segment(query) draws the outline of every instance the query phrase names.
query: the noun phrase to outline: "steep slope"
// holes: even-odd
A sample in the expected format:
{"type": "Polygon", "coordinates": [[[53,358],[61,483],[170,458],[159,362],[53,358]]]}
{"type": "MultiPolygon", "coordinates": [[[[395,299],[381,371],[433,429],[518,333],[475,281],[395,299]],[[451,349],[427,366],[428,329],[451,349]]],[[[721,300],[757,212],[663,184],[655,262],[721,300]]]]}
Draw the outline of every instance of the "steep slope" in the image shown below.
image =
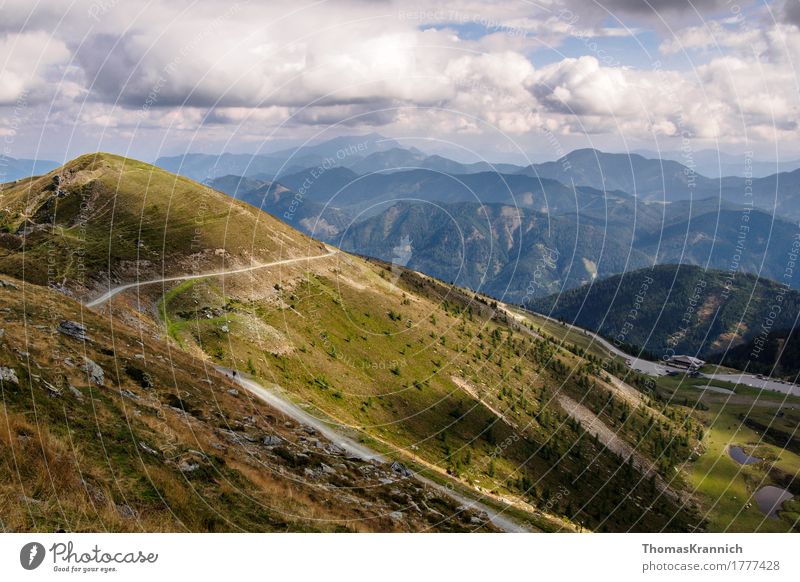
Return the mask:
{"type": "Polygon", "coordinates": [[[387,260],[508,301],[518,303],[590,281],[597,276],[606,276],[631,268],[640,268],[650,262],[647,256],[637,251],[631,251],[633,235],[629,223],[609,227],[585,217],[577,220],[569,213],[555,216],[504,205],[463,203],[449,204],[422,204],[400,203],[377,215],[354,224],[331,241],[346,250],[387,260]],[[405,240],[409,249],[404,255],[397,250],[405,240]]]}
{"type": "Polygon", "coordinates": [[[731,280],[728,272],[704,269],[695,266],[662,265],[615,276],[533,302],[536,311],[597,331],[606,336],[637,346],[657,355],[683,353],[705,357],[716,352],[725,351],[757,336],[765,329],[792,327],[800,309],[800,293],[789,289],[783,284],[739,273],[731,280]]]}
{"type": "MultiPolygon", "coordinates": [[[[205,279],[176,289],[161,300],[159,310],[174,341],[188,349],[201,349],[224,366],[247,370],[266,385],[274,385],[343,427],[359,431],[367,441],[434,479],[453,479],[462,486],[480,487],[483,498],[529,512],[539,506],[595,529],[609,530],[681,528],[697,518],[676,508],[676,496],[664,494],[650,477],[625,464],[619,453],[594,440],[559,402],[562,394],[588,407],[660,471],[673,488],[680,488],[672,468],[687,454],[696,429],[687,417],[680,415],[653,430],[646,430],[649,417],[661,414],[658,405],[642,402],[618,416],[628,406],[618,401],[608,414],[609,388],[590,361],[560,347],[555,339],[540,339],[523,331],[481,299],[392,265],[373,265],[345,255],[317,261],[306,272],[252,273],[245,278],[205,279]],[[670,429],[681,434],[666,451],[658,443],[670,429]],[[636,498],[657,500],[652,513],[638,504],[636,498]],[[592,473],[583,472],[584,459],[594,459],[592,473]],[[555,494],[568,482],[569,496],[555,494]]],[[[545,530],[551,527],[537,519],[532,522],[545,530]]]]}
{"type": "MultiPolygon", "coordinates": [[[[443,204],[398,203],[375,216],[354,223],[346,229],[337,229],[328,241],[347,250],[398,263],[448,281],[517,303],[575,287],[593,280],[654,264],[696,264],[726,270],[735,259],[739,269],[777,279],[783,277],[787,255],[791,250],[797,227],[787,222],[776,220],[762,212],[740,208],[712,199],[691,203],[681,202],[666,205],[638,203],[610,198],[582,207],[579,214],[545,214],[505,205],[468,203],[443,204]],[[400,256],[397,249],[406,240],[410,251],[400,256]]],[[[318,229],[315,236],[324,236],[324,230],[318,229]]],[[[800,281],[790,281],[791,286],[798,286],[800,281]]]]}
{"type": "Polygon", "coordinates": [[[179,177],[147,164],[109,154],[92,154],[83,156],[44,176],[21,181],[0,193],[1,216],[4,233],[0,239],[0,248],[6,251],[0,259],[0,270],[34,283],[64,289],[79,296],[89,296],[117,281],[243,266],[284,258],[325,252],[319,243],[286,228],[282,223],[250,206],[188,179],[179,177]]]}
{"type": "Polygon", "coordinates": [[[712,354],[709,359],[727,366],[773,377],[784,377],[793,382],[797,380],[800,370],[800,331],[796,327],[772,330],[767,333],[762,330],[754,337],[750,339],[745,343],[734,347],[726,352],[712,354]]]}
{"type": "Polygon", "coordinates": [[[321,435],[249,395],[202,360],[194,358],[118,321],[83,309],[80,304],[44,288],[7,278],[0,280],[0,441],[0,511],[3,531],[409,531],[494,531],[494,527],[471,511],[459,511],[459,503],[413,479],[400,477],[387,465],[351,456],[321,435]]]}
{"type": "MultiPolygon", "coordinates": [[[[167,225],[161,269],[145,277],[135,262],[128,273],[115,266],[120,292],[96,306],[113,326],[133,326],[144,337],[167,342],[168,348],[154,348],[155,352],[181,351],[202,363],[240,370],[274,396],[284,398],[391,459],[398,460],[426,479],[453,487],[460,495],[478,499],[536,529],[624,531],[684,530],[703,526],[690,497],[683,495],[683,470],[701,432],[690,416],[625,384],[623,370],[549,334],[537,332],[525,317],[494,301],[397,266],[334,252],[255,209],[192,182],[128,160],[101,156],[102,165],[85,174],[65,172],[67,192],[96,190],[95,209],[120,199],[127,208],[149,207],[153,224],[167,225]],[[187,245],[178,233],[171,245],[173,208],[196,208],[202,199],[212,209],[233,207],[236,215],[228,229],[222,214],[187,245]],[[189,269],[180,281],[175,278],[191,256],[215,256],[218,248],[225,248],[225,257],[249,257],[250,261],[208,261],[209,270],[189,269]],[[149,184],[178,183],[183,189],[171,204],[169,190],[148,188],[149,184]],[[106,174],[117,177],[119,194],[101,189],[106,174]],[[256,256],[252,241],[273,241],[277,246],[257,245],[259,265],[249,268],[256,256]],[[619,442],[606,441],[607,430],[616,433],[619,442]],[[289,256],[302,260],[273,262],[289,256]]],[[[130,244],[125,233],[138,233],[139,215],[131,211],[115,213],[115,221],[96,211],[97,224],[85,229],[102,240],[92,258],[108,260],[108,228],[115,246],[130,244]]],[[[23,227],[40,236],[40,245],[55,243],[50,225],[23,227]]],[[[63,286],[73,290],[68,257],[55,255],[55,270],[69,274],[63,286]]],[[[10,250],[0,267],[27,265],[21,251],[10,250]]],[[[43,188],[34,189],[37,210],[45,207],[48,196],[43,188]]],[[[401,490],[402,514],[416,511],[401,490]]],[[[86,296],[95,300],[103,286],[96,285],[86,296]]],[[[205,403],[214,402],[207,392],[198,398],[205,403]]]]}

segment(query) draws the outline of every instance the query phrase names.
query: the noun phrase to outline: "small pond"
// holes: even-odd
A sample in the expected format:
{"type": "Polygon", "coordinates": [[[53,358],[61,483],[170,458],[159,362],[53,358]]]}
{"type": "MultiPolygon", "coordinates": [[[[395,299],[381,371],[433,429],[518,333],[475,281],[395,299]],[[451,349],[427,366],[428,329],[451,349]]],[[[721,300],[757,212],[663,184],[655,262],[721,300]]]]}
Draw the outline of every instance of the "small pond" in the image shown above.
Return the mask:
{"type": "Polygon", "coordinates": [[[769,485],[761,488],[754,494],[754,498],[760,511],[769,517],[774,519],[778,519],[778,514],[784,502],[790,500],[793,496],[787,490],[774,486],[769,485]]]}
{"type": "Polygon", "coordinates": [[[729,446],[728,449],[730,455],[734,460],[740,464],[745,465],[753,464],[762,461],[763,459],[747,454],[741,447],[737,446],[729,446]]]}

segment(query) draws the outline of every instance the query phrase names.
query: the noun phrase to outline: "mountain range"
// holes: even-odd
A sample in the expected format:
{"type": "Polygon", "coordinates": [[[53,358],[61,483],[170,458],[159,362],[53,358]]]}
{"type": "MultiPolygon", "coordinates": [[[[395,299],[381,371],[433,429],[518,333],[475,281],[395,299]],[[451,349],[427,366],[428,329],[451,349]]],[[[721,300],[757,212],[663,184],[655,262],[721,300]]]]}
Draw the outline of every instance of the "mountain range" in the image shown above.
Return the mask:
{"type": "Polygon", "coordinates": [[[248,204],[193,181],[140,162],[108,154],[83,156],[50,173],[18,183],[0,193],[3,303],[0,365],[6,426],[0,456],[7,467],[24,452],[27,468],[0,482],[5,528],[30,530],[125,529],[212,531],[246,530],[339,531],[493,531],[515,527],[530,531],[685,530],[704,526],[697,505],[684,503],[675,468],[686,462],[698,441],[699,426],[687,413],[644,397],[623,379],[622,367],[600,372],[592,355],[562,343],[513,307],[394,264],[363,258],[323,245],[248,204]],[[9,493],[23,487],[34,511],[9,493]],[[36,428],[25,416],[34,406],[38,412],[36,428]],[[344,440],[373,453],[347,451],[344,440]],[[59,510],[60,491],[71,492],[59,510]],[[80,474],[70,459],[81,458],[80,474]]]}
{"type": "Polygon", "coordinates": [[[656,264],[684,263],[757,274],[774,280],[781,277],[798,227],[785,219],[774,219],[769,212],[716,197],[667,202],[642,200],[619,190],[600,190],[586,186],[568,187],[556,179],[486,172],[456,175],[417,169],[359,175],[347,168],[332,168],[321,173],[311,169],[286,176],[275,182],[227,177],[212,181],[210,185],[272,214],[312,236],[357,253],[394,261],[394,248],[403,240],[410,240],[411,250],[407,266],[517,303],[625,271],[656,264]]]}
{"type": "MultiPolygon", "coordinates": [[[[305,168],[279,179],[225,174],[205,185],[148,164],[109,154],[89,154],[41,176],[22,179],[0,189],[0,293],[6,306],[0,314],[0,378],[5,396],[2,462],[11,468],[18,453],[30,459],[27,470],[0,482],[4,526],[19,530],[134,529],[173,531],[498,531],[684,531],[720,527],[715,501],[689,483],[709,429],[700,397],[675,402],[664,386],[634,373],[602,347],[538,314],[566,320],[656,354],[689,353],[711,358],[759,341],[759,329],[779,296],[783,311],[771,321],[775,330],[790,330],[800,309],[799,293],[789,288],[784,264],[793,251],[794,225],[719,197],[665,202],[545,177],[489,172],[455,174],[422,168],[387,168],[364,174],[338,166],[305,168]],[[13,494],[22,486],[36,509],[28,512],[13,494]],[[742,270],[768,270],[780,283],[744,274],[742,270]],[[73,492],[57,509],[60,489],[73,492]],[[36,407],[38,428],[25,417],[36,407]],[[56,467],[48,488],[37,486],[56,467]],[[81,471],[63,458],[81,458],[81,471]],[[703,266],[670,264],[677,259],[703,266]]],[[[786,529],[785,521],[761,522],[757,529],[786,529]]],[[[395,157],[396,144],[387,145],[383,159],[395,157]]]]}

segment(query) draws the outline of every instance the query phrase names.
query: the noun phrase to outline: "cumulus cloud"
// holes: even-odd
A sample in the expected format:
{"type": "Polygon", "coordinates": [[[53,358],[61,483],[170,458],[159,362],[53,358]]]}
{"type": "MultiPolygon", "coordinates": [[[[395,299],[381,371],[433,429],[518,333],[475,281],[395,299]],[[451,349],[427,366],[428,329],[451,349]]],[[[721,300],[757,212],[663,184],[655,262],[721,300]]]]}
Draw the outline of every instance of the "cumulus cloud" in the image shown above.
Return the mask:
{"type": "Polygon", "coordinates": [[[51,39],[45,32],[22,32],[8,34],[0,39],[0,54],[4,60],[0,73],[0,105],[12,104],[22,99],[27,102],[45,100],[50,93],[44,77],[53,65],[64,62],[70,54],[64,43],[56,39],[51,39]]]}
{"type": "MultiPolygon", "coordinates": [[[[800,62],[800,36],[794,26],[754,19],[747,29],[725,17],[697,22],[695,8],[703,19],[723,9],[722,0],[607,1],[545,0],[535,5],[523,2],[463,0],[447,2],[371,2],[352,0],[322,4],[287,2],[220,4],[206,0],[183,4],[76,0],[64,13],[13,0],[0,30],[0,54],[9,55],[8,64],[0,70],[0,107],[12,105],[22,94],[46,103],[47,123],[127,137],[138,131],[185,132],[222,139],[226,128],[246,141],[281,130],[288,136],[303,126],[381,127],[403,133],[473,135],[498,133],[519,136],[542,131],[568,135],[586,134],[633,137],[688,135],[706,139],[734,140],[755,136],[766,140],[795,131],[799,117],[795,63],[800,62]],[[688,14],[695,15],[695,22],[658,30],[656,48],[643,65],[624,65],[593,40],[610,38],[637,48],[642,27],[652,35],[662,16],[672,24],[688,14]],[[665,59],[692,50],[695,68],[656,68],[657,50],[665,59]],[[562,56],[557,52],[569,38],[590,39],[583,56],[562,56]],[[536,52],[546,46],[548,58],[536,67],[536,52]]],[[[796,16],[797,0],[781,5],[788,21],[796,16]]]]}

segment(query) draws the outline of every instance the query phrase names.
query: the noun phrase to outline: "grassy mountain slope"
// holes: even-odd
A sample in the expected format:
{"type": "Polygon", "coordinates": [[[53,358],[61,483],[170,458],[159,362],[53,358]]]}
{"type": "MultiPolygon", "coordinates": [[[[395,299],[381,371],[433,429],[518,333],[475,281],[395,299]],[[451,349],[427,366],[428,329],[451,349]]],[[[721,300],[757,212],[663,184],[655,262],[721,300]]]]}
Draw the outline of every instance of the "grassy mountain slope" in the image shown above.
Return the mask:
{"type": "Polygon", "coordinates": [[[313,253],[310,249],[322,246],[299,233],[286,231],[278,220],[186,178],[179,177],[151,165],[109,154],[92,154],[83,156],[44,176],[21,181],[0,193],[0,218],[4,232],[0,237],[0,248],[5,251],[0,259],[0,270],[31,282],[66,289],[81,295],[115,281],[227,268],[313,253]]]}
{"type": "Polygon", "coordinates": [[[457,503],[415,481],[400,478],[388,468],[338,453],[324,437],[308,435],[308,429],[243,392],[203,362],[116,320],[86,310],[72,300],[45,288],[6,278],[0,283],[0,393],[0,525],[4,531],[401,531],[431,530],[451,531],[494,530],[470,512],[457,512],[457,503]],[[61,329],[63,321],[83,322],[86,340],[66,334],[61,329]]]}
{"type": "MultiPolygon", "coordinates": [[[[144,286],[115,296],[105,308],[105,322],[136,328],[143,337],[166,342],[169,348],[153,348],[154,353],[180,353],[203,365],[220,364],[240,370],[393,458],[399,459],[428,477],[479,497],[538,528],[550,530],[588,528],[605,531],[683,530],[703,526],[691,498],[683,495],[683,469],[702,432],[689,415],[614,378],[624,372],[616,363],[604,367],[596,356],[535,329],[532,323],[502,305],[400,267],[339,253],[322,258],[242,272],[144,286]]],[[[215,249],[226,248],[225,256],[267,259],[320,254],[322,246],[282,223],[223,194],[130,160],[100,155],[99,161],[81,158],[67,168],[85,168],[84,173],[68,171],[67,195],[52,204],[86,190],[92,192],[94,226],[87,227],[87,240],[100,236],[92,260],[108,260],[108,230],[112,233],[111,265],[119,265],[117,249],[132,244],[125,236],[138,236],[139,215],[129,209],[146,207],[153,224],[167,225],[165,257],[147,258],[177,274],[196,256],[216,257],[215,249]],[[185,242],[172,220],[178,207],[183,219],[202,202],[215,211],[193,244],[185,242]],[[102,209],[116,197],[106,189],[107,177],[117,178],[118,205],[124,206],[113,222],[102,209]],[[181,196],[147,186],[179,183],[181,196]],[[234,212],[229,229],[222,209],[234,212]]],[[[31,227],[40,245],[57,244],[50,220],[31,227]]],[[[50,176],[36,183],[35,218],[47,205],[50,176]]],[[[67,274],[66,288],[73,288],[69,256],[54,254],[54,270],[67,274]]],[[[0,269],[26,264],[21,250],[8,249],[0,269]]],[[[120,282],[132,282],[143,267],[134,262],[128,272],[112,267],[120,282]]],[[[211,393],[196,394],[195,409],[213,402],[211,393]]],[[[21,204],[23,193],[2,203],[21,204]]]]}
{"type": "Polygon", "coordinates": [[[619,456],[596,441],[562,408],[560,398],[567,395],[605,416],[605,421],[637,446],[666,475],[686,455],[696,427],[686,417],[671,411],[664,417],[658,403],[622,403],[591,361],[560,347],[554,339],[540,339],[520,329],[482,300],[412,272],[341,256],[319,261],[310,273],[254,273],[244,282],[204,280],[170,293],[160,307],[174,340],[185,347],[197,346],[223,365],[248,370],[266,384],[275,385],[338,423],[361,432],[368,441],[439,479],[454,478],[460,484],[479,488],[492,500],[508,499],[521,509],[543,507],[589,527],[607,530],[680,527],[696,518],[680,511],[671,525],[667,513],[676,511],[675,499],[658,494],[655,483],[624,463],[619,456]],[[658,500],[649,514],[633,498],[658,500]],[[586,459],[594,459],[592,472],[583,471],[586,459]],[[682,436],[672,439],[663,440],[671,429],[682,436]],[[568,482],[569,496],[555,494],[568,482]],[[652,417],[664,419],[654,427],[650,423],[652,417]]]}

